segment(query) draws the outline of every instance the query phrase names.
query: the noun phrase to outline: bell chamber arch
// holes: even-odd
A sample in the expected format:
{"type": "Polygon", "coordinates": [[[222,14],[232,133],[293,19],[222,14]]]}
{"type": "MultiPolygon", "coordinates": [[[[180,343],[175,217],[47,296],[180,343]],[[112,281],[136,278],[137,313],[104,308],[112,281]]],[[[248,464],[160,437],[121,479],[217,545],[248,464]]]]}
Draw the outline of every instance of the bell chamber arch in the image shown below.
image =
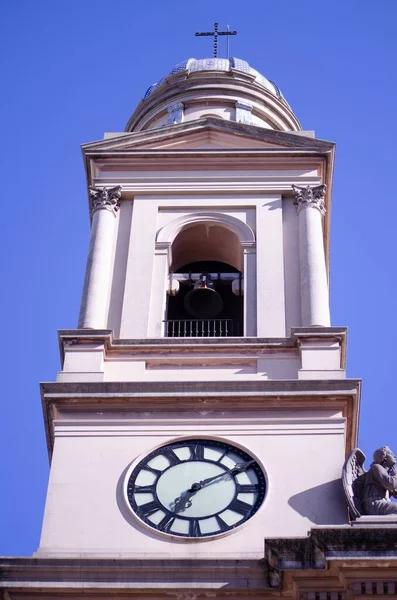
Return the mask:
{"type": "Polygon", "coordinates": [[[230,216],[211,214],[207,215],[197,215],[189,222],[173,223],[175,236],[170,245],[170,261],[164,324],[164,336],[169,337],[227,337],[244,335],[244,257],[241,237],[253,237],[252,230],[242,222],[230,216]]]}

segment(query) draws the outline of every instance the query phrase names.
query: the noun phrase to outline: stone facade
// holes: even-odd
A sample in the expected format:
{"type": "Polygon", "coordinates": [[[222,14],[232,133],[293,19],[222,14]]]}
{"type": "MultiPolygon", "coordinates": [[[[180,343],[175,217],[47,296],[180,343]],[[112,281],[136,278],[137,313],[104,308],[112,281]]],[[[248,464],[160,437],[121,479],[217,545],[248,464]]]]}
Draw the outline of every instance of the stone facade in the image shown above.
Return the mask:
{"type": "Polygon", "coordinates": [[[346,378],[346,328],[331,326],[328,300],[330,191],[332,187],[334,145],[304,132],[277,88],[243,62],[187,62],[148,92],[123,132],[83,146],[92,223],[91,238],[78,329],[59,332],[62,367],[55,381],[41,386],[51,470],[40,546],[33,558],[0,559],[0,589],[4,600],[72,598],[173,598],[180,600],[286,597],[309,600],[342,600],[364,596],[396,595],[397,577],[396,528],[395,521],[363,518],[351,525],[340,479],[345,458],[356,445],[361,381],[346,378]],[[173,442],[194,439],[226,443],[248,454],[266,477],[266,497],[251,519],[207,538],[191,535],[184,538],[146,525],[127,507],[126,475],[153,451],[173,442]],[[201,275],[210,261],[218,288],[230,286],[229,302],[241,312],[241,330],[237,336],[222,328],[208,334],[182,319],[184,329],[169,329],[171,299],[198,278],[182,266],[200,264],[201,275]],[[213,82],[227,86],[218,94],[213,82]],[[211,115],[201,112],[211,104],[211,115]]]}

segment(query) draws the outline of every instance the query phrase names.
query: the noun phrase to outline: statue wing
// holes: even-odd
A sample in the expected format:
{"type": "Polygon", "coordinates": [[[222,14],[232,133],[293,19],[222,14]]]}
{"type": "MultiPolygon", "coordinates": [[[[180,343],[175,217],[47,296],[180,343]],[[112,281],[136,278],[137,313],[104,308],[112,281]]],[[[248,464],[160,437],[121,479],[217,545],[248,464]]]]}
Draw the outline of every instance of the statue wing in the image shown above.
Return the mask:
{"type": "Polygon", "coordinates": [[[364,467],[364,463],[366,459],[365,454],[358,448],[356,448],[351,451],[346,460],[342,472],[342,482],[350,516],[352,520],[354,520],[362,515],[363,511],[361,502],[365,476],[366,471],[364,467]]]}

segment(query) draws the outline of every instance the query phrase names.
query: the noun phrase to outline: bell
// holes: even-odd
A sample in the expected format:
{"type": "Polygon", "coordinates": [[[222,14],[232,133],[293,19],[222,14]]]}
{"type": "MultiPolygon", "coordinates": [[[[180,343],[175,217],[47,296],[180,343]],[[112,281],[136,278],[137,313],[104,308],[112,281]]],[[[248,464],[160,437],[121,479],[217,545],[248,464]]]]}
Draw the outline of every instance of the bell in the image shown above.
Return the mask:
{"type": "Polygon", "coordinates": [[[214,284],[210,280],[208,275],[201,275],[199,280],[194,285],[193,289],[188,292],[184,299],[184,309],[192,316],[199,319],[211,319],[220,313],[223,308],[223,301],[221,297],[214,288],[214,284]]]}

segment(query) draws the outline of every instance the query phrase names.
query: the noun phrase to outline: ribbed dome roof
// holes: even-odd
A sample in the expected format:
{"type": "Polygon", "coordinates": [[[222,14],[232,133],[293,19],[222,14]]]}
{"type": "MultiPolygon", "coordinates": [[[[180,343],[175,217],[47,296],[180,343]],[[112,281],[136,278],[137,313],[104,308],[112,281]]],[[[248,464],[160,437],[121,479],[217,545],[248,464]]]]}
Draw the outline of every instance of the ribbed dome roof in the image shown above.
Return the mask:
{"type": "Polygon", "coordinates": [[[247,61],[237,58],[232,58],[228,59],[222,58],[206,58],[202,59],[190,58],[179,63],[164,77],[149,87],[144,96],[144,99],[148,98],[164,81],[168,76],[186,71],[192,73],[202,71],[218,71],[229,72],[234,70],[249,74],[255,77],[255,81],[260,85],[277,97],[283,97],[276,84],[266,78],[261,74],[250,66],[247,61]]]}

